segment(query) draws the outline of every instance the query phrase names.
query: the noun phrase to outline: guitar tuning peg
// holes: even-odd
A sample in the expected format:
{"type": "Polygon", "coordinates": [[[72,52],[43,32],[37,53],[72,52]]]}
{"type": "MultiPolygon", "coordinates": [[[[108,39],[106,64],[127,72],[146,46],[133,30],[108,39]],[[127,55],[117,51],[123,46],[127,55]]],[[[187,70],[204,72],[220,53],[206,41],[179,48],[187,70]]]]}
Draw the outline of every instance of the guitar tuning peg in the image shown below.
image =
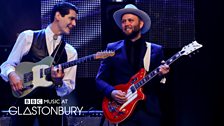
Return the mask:
{"type": "Polygon", "coordinates": [[[191,56],[193,55],[189,54],[189,58],[193,57],[191,56]]]}

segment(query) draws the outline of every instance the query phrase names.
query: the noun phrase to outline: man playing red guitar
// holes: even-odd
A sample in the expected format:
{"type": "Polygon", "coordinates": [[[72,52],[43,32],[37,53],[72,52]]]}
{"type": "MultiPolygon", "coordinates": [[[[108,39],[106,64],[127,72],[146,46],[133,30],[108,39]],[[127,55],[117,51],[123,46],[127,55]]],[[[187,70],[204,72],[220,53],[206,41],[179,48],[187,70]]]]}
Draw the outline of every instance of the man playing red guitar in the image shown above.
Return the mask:
{"type": "Polygon", "coordinates": [[[113,123],[119,123],[119,126],[161,126],[161,112],[160,108],[158,95],[160,91],[160,81],[162,76],[158,76],[151,81],[149,81],[150,85],[146,84],[143,88],[144,95],[141,101],[132,103],[139,94],[136,95],[136,88],[132,87],[127,88],[127,90],[116,88],[116,86],[121,84],[128,85],[132,85],[146,74],[141,72],[137,73],[140,69],[144,68],[146,72],[150,72],[158,66],[160,75],[166,75],[169,71],[169,66],[165,64],[160,65],[163,60],[163,51],[162,46],[154,43],[150,43],[145,41],[141,35],[145,33],[150,29],[151,23],[150,17],[144,11],[140,10],[135,6],[131,4],[127,4],[124,8],[119,10],[114,13],[113,17],[118,27],[122,30],[126,37],[126,39],[111,43],[107,44],[107,50],[115,50],[115,56],[106,59],[102,61],[96,78],[96,82],[98,90],[102,92],[105,97],[113,101],[105,104],[103,104],[103,108],[109,109],[104,111],[104,115],[113,123]],[[111,104],[116,104],[120,107],[118,110],[111,104]],[[130,104],[134,104],[134,107],[126,107],[130,104]],[[127,117],[119,119],[123,115],[127,116],[127,117]],[[125,115],[126,111],[129,114],[125,115]],[[114,114],[115,111],[119,111],[118,112],[114,114]],[[130,114],[129,111],[133,111],[130,114]]]}

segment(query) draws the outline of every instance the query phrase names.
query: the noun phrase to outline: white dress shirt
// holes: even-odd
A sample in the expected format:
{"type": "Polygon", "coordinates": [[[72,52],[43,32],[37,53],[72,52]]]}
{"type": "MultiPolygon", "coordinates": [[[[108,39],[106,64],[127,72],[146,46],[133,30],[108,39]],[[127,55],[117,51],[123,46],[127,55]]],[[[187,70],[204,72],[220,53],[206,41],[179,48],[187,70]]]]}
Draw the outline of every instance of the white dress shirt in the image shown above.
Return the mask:
{"type": "MultiPolygon", "coordinates": [[[[3,63],[2,64],[0,68],[1,68],[1,76],[6,82],[9,80],[8,76],[10,72],[15,71],[15,66],[19,64],[21,60],[24,55],[28,54],[29,51],[31,47],[33,39],[33,35],[34,31],[30,30],[26,30],[19,35],[13,48],[7,60],[3,63]]],[[[59,96],[63,96],[67,95],[72,92],[75,88],[75,84],[76,76],[77,66],[74,66],[64,69],[65,75],[63,79],[63,83],[62,87],[58,88],[56,88],[57,94],[59,96]]],[[[54,40],[53,38],[54,34],[50,28],[49,26],[48,26],[45,31],[47,47],[49,55],[51,55],[52,54],[54,50],[60,42],[62,38],[62,36],[58,36],[57,40],[54,40]]],[[[77,59],[78,57],[77,51],[73,48],[70,44],[66,43],[65,48],[67,56],[67,61],[71,61],[77,59]]]]}

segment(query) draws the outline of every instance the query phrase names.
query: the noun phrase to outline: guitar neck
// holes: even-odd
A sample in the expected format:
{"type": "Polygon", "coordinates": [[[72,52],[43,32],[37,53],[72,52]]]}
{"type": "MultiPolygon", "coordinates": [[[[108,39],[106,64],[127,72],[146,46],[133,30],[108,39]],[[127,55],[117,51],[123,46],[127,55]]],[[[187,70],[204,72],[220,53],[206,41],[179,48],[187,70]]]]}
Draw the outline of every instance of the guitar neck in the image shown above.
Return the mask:
{"type": "Polygon", "coordinates": [[[94,59],[95,59],[95,54],[94,54],[80,58],[79,59],[68,62],[67,62],[60,64],[63,69],[69,68],[69,67],[83,63],[90,61],[94,59]]]}
{"type": "MultiPolygon", "coordinates": [[[[95,59],[95,55],[97,54],[94,54],[90,55],[80,58],[79,59],[68,62],[67,62],[54,66],[57,67],[60,65],[61,65],[62,69],[65,69],[70,67],[76,65],[87,62],[88,61],[94,60],[95,59]]],[[[46,70],[45,68],[45,74],[49,74],[51,72],[51,68],[47,68],[46,70]]]]}
{"type": "MultiPolygon", "coordinates": [[[[159,70],[161,68],[158,67],[155,69],[147,75],[140,81],[134,85],[136,89],[137,89],[143,86],[149,81],[160,73],[159,70]]],[[[175,61],[182,56],[181,53],[183,52],[180,51],[174,55],[165,62],[165,64],[170,65],[175,61]]]]}

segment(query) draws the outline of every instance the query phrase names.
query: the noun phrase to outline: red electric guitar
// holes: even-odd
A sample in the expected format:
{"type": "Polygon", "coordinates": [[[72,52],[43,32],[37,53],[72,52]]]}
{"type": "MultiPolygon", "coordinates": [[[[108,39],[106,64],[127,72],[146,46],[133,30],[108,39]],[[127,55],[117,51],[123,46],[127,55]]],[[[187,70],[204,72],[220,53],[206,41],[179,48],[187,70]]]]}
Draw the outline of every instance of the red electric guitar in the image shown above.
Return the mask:
{"type": "MultiPolygon", "coordinates": [[[[124,92],[126,92],[126,96],[128,99],[124,104],[120,104],[117,102],[106,97],[103,99],[102,108],[103,111],[106,118],[112,123],[118,123],[123,121],[130,116],[134,109],[136,105],[136,104],[139,100],[143,100],[145,97],[145,96],[142,91],[142,86],[143,86],[149,81],[157,75],[159,74],[159,67],[156,68],[156,69],[151,72],[147,75],[146,76],[146,72],[144,68],[140,69],[140,71],[132,77],[131,78],[128,83],[115,86],[115,89],[120,90],[121,90],[124,92]]],[[[178,52],[170,58],[165,62],[168,66],[179,58],[184,55],[187,55],[196,50],[202,47],[202,45],[197,43],[198,42],[194,41],[193,42],[183,47],[182,50],[178,52]]]]}

